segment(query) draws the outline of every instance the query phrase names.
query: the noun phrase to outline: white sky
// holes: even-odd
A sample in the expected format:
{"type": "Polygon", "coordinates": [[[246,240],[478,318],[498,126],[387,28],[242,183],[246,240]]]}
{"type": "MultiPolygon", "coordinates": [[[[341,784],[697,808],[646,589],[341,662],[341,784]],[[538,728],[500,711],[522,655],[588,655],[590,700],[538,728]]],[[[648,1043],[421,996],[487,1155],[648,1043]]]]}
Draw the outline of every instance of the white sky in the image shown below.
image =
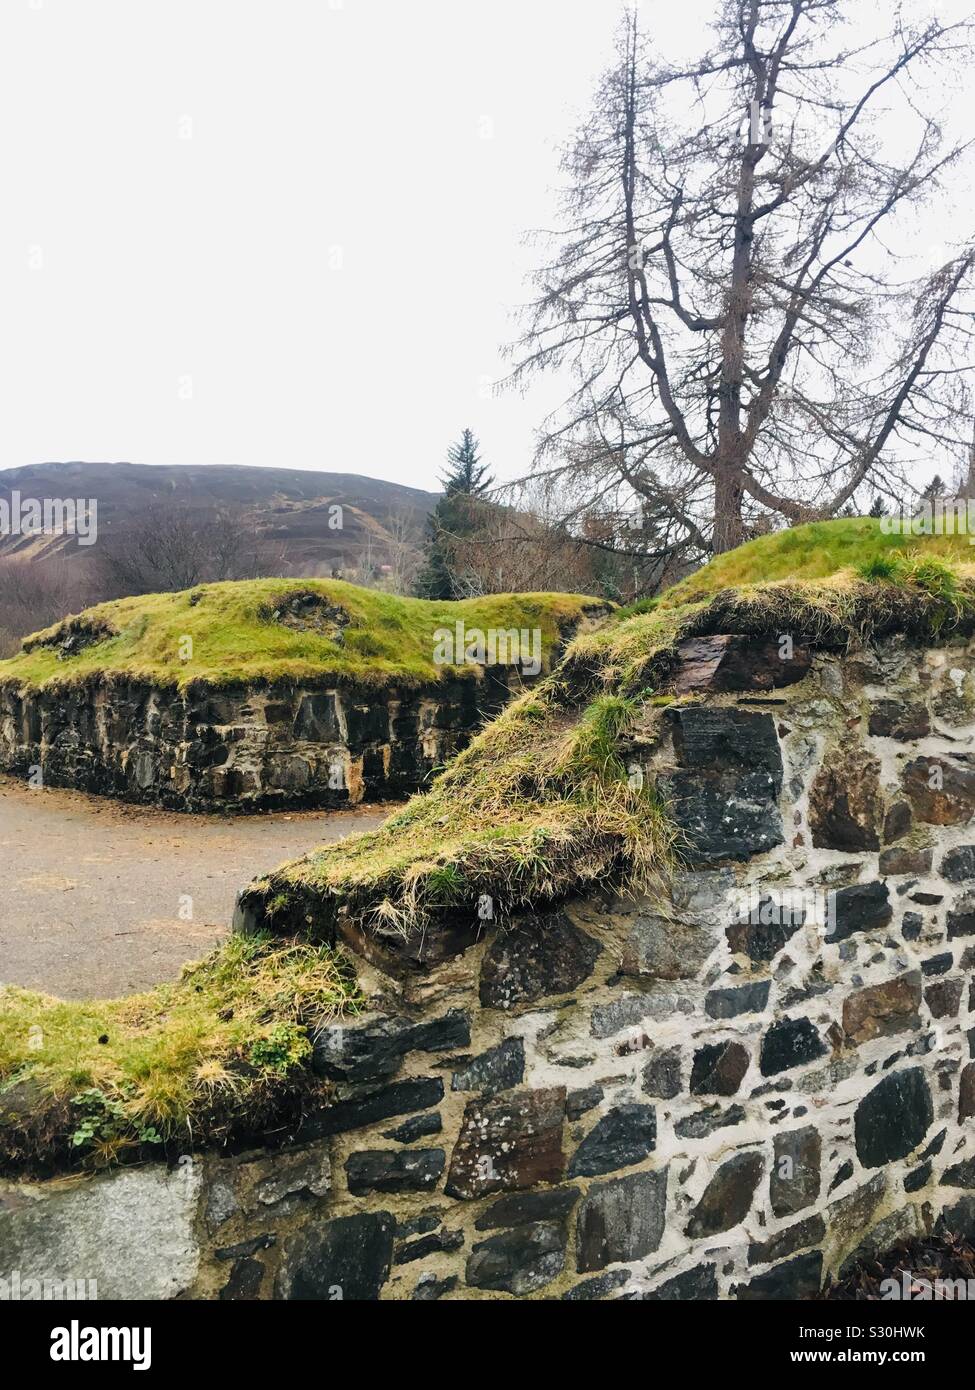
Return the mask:
{"type": "MultiPolygon", "coordinates": [[[[557,381],[495,399],[489,385],[505,370],[499,353],[537,253],[521,243],[525,230],[552,222],[557,145],[570,135],[611,52],[617,0],[2,0],[0,7],[0,188],[0,467],[65,459],[280,465],[360,472],[418,486],[435,487],[447,445],[470,424],[498,477],[517,476],[530,461],[534,429],[563,396],[557,381]]],[[[717,0],[644,0],[640,7],[668,50],[696,46],[717,0]]],[[[959,0],[919,0],[910,7],[951,16],[970,8],[959,0]]]]}

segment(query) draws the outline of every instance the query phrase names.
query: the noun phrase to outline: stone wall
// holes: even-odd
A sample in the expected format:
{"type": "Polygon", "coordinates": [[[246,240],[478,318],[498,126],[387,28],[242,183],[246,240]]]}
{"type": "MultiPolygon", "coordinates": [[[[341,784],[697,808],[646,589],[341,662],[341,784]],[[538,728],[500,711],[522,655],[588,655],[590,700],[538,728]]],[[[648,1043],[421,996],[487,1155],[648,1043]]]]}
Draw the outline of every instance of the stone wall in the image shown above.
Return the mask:
{"type": "Polygon", "coordinates": [[[203,1156],[65,1183],[9,1185],[0,1202],[0,1274],[97,1278],[100,1296],[321,1299],[790,1299],[812,1295],[855,1256],[938,1226],[975,1231],[975,730],[972,653],[962,646],[923,653],[897,642],[846,659],[719,638],[686,644],[675,686],[694,698],[674,705],[625,751],[634,768],[665,790],[686,836],[685,865],[654,898],[593,897],[520,918],[453,955],[434,949],[425,965],[396,956],[391,941],[360,966],[370,1011],[318,1033],[314,1066],[337,1085],[335,1102],[255,1152],[203,1156]]]}
{"type": "Polygon", "coordinates": [[[269,809],[301,806],[335,808],[364,800],[398,799],[420,788],[430,772],[464,747],[484,719],[496,713],[521,683],[517,672],[498,666],[468,677],[413,690],[392,687],[379,691],[346,686],[321,689],[285,687],[225,689],[185,695],[134,682],[96,685],[26,696],[9,687],[0,689],[0,770],[28,777],[39,767],[45,783],[185,810],[269,809]]]}

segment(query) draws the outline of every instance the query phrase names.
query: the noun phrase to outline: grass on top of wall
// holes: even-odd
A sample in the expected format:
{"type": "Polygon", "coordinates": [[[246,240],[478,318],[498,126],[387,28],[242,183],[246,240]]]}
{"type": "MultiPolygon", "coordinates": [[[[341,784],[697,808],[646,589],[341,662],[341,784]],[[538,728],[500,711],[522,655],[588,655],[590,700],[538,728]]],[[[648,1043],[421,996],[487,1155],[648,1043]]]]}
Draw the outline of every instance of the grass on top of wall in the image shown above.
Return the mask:
{"type": "Polygon", "coordinates": [[[25,639],[20,653],[0,663],[0,684],[30,690],[65,687],[100,680],[138,679],[163,687],[220,686],[253,683],[344,681],[374,687],[394,682],[413,687],[462,674],[470,678],[476,667],[435,665],[435,631],[462,623],[469,629],[504,631],[539,630],[546,663],[565,626],[606,610],[604,602],[584,596],[542,593],[495,595],[452,603],[403,598],[332,579],[261,579],[208,584],[180,592],[130,597],[98,605],[25,639]],[[273,616],[288,602],[301,595],[315,595],[347,613],[349,621],[336,638],[322,631],[296,631],[273,616]],[[71,637],[83,644],[66,653],[62,643],[71,637]]]}
{"type": "Polygon", "coordinates": [[[236,1132],[254,1133],[299,1103],[325,1102],[330,1088],[309,1070],[314,1027],[358,1008],[357,986],[351,966],[340,954],[304,943],[259,936],[233,937],[202,962],[185,967],[179,980],[127,998],[96,1001],[65,1001],[9,985],[0,987],[0,1171],[51,1171],[80,1166],[102,1166],[162,1149],[176,1152],[216,1144],[236,1132]]]}
{"type": "MultiPolygon", "coordinates": [[[[766,550],[774,573],[783,566],[783,535],[767,537],[719,559],[686,582],[697,596],[679,602],[680,584],[646,611],[629,612],[575,639],[556,671],[491,722],[433,783],[379,829],[315,851],[251,885],[249,900],[272,921],[294,920],[293,905],[306,912],[318,902],[325,921],[342,908],[359,927],[412,934],[455,913],[474,914],[481,894],[491,895],[499,918],[556,900],[608,880],[625,889],[647,888],[680,855],[680,843],[652,785],[631,786],[626,745],[637,732],[644,747],[655,737],[681,641],[722,632],[774,638],[782,634],[840,651],[895,633],[928,643],[975,630],[975,567],[957,565],[940,549],[879,547],[877,524],[840,521],[801,528],[810,547],[807,564],[819,569],[831,554],[836,566],[831,574],[810,579],[764,579],[766,550]],[[718,582],[730,569],[740,577],[734,588],[718,582]]],[[[804,573],[802,546],[793,552],[792,573],[804,573]]]]}

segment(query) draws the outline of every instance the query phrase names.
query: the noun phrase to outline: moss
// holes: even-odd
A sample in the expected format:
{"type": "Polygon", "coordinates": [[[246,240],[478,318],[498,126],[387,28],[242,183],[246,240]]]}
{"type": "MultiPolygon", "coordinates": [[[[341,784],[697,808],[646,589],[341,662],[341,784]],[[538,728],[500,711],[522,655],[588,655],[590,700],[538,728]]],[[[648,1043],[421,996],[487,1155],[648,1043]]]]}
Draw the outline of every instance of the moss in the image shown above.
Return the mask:
{"type": "Polygon", "coordinates": [[[870,549],[885,539],[874,522],[839,522],[804,527],[751,543],[672,589],[646,611],[617,614],[616,620],[577,637],[554,673],[490,724],[434,783],[377,831],[320,849],[254,885],[255,896],[289,897],[306,911],[317,902],[325,918],[342,909],[361,927],[399,930],[408,937],[451,909],[472,913],[480,895],[490,894],[498,917],[609,881],[623,890],[649,887],[680,853],[673,827],[648,786],[631,786],[626,773],[627,747],[637,731],[645,747],[664,708],[675,700],[667,688],[682,640],[721,632],[774,638],[784,631],[818,646],[842,650],[898,632],[920,642],[975,629],[975,570],[953,562],[947,552],[899,549],[895,567],[881,566],[883,577],[860,577],[879,556],[870,549]],[[775,573],[787,564],[789,573],[832,570],[813,579],[766,581],[765,564],[775,573]],[[740,578],[733,588],[722,583],[731,571],[740,578]]]}
{"type": "Polygon", "coordinates": [[[355,980],[347,961],[325,948],[259,936],[232,939],[201,963],[186,967],[178,982],[119,1000],[67,1002],[7,985],[0,992],[0,1165],[8,1169],[107,1164],[157,1145],[185,1148],[218,1143],[239,1129],[253,1130],[296,1098],[325,1100],[328,1091],[308,1068],[313,1029],[322,1022],[358,1007],[355,980]]]}
{"type": "Polygon", "coordinates": [[[845,569],[858,570],[866,578],[887,578],[886,574],[864,570],[876,561],[884,562],[910,551],[962,563],[970,562],[975,556],[966,536],[924,536],[885,535],[877,518],[844,518],[839,520],[810,523],[763,536],[715,559],[709,565],[671,588],[661,601],[670,606],[711,597],[724,588],[781,580],[804,582],[825,579],[845,569]]]}
{"type": "MultiPolygon", "coordinates": [[[[134,679],[181,690],[196,685],[215,687],[251,683],[343,681],[373,687],[394,681],[411,687],[456,676],[459,669],[435,664],[435,631],[462,622],[469,628],[500,631],[541,629],[543,655],[547,661],[564,627],[591,612],[605,612],[605,603],[582,596],[559,594],[496,595],[451,604],[401,598],[338,581],[264,579],[213,584],[181,592],[126,598],[98,606],[25,639],[22,652],[0,663],[0,685],[54,689],[101,680],[134,679]],[[281,622],[276,614],[307,597],[340,611],[340,622],[281,622]]],[[[460,672],[470,678],[473,669],[461,666],[460,672]]]]}

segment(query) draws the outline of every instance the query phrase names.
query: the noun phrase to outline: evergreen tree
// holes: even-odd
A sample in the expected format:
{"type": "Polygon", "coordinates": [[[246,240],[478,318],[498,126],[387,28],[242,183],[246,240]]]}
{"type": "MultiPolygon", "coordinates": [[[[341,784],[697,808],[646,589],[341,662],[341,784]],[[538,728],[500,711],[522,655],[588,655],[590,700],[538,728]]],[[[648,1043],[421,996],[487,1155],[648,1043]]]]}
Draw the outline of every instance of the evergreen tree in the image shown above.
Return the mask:
{"type": "Polygon", "coordinates": [[[879,519],[885,515],[885,509],[884,502],[881,496],[877,494],[868,514],[870,517],[879,519]]]}
{"type": "Polygon", "coordinates": [[[477,499],[483,498],[493,482],[486,465],[480,461],[479,442],[469,428],[465,428],[459,441],[450,447],[447,454],[448,471],[442,478],[444,493],[431,517],[423,567],[417,579],[416,591],[419,596],[430,599],[452,599],[459,596],[461,587],[454,563],[454,548],[457,539],[471,533],[476,527],[477,499]]]}

